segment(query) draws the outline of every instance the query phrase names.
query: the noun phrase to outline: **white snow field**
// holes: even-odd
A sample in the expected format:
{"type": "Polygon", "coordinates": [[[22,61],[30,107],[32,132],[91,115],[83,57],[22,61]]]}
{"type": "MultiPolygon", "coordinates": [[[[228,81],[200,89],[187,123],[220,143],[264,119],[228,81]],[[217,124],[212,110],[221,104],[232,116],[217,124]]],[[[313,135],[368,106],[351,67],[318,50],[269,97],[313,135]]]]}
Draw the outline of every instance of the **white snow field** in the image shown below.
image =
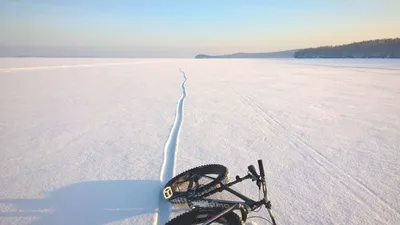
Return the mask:
{"type": "MultiPolygon", "coordinates": [[[[245,175],[249,164],[255,164],[263,158],[270,197],[278,224],[400,224],[400,60],[363,60],[229,59],[198,60],[192,59],[92,59],[0,58],[0,224],[62,225],[133,224],[163,224],[186,209],[172,207],[160,197],[163,184],[174,175],[190,168],[204,164],[217,163],[228,166],[232,181],[236,175],[245,175]]],[[[258,188],[249,181],[233,187],[258,200],[258,188]]],[[[264,220],[249,218],[249,224],[267,224],[264,220]]],[[[248,215],[268,216],[264,209],[260,212],[248,215]]],[[[226,193],[216,197],[231,198],[226,193]]]]}

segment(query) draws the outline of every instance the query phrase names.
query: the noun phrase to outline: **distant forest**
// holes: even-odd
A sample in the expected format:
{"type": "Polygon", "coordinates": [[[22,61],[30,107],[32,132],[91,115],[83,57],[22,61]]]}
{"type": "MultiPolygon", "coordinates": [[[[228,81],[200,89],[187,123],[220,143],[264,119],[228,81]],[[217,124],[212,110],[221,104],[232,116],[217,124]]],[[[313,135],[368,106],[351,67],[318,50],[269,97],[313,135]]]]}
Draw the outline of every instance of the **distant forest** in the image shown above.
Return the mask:
{"type": "Polygon", "coordinates": [[[310,48],[299,50],[293,54],[295,58],[400,58],[400,38],[393,39],[383,39],[367,41],[353,43],[344,45],[332,46],[327,46],[314,48],[310,48]]]}

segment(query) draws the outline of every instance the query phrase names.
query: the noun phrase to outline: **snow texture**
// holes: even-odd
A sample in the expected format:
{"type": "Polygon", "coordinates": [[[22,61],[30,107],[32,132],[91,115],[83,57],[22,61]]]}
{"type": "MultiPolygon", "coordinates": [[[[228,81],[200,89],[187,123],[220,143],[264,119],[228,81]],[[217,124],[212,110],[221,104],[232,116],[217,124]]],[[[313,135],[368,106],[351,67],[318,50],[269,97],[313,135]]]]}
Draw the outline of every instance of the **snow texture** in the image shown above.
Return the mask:
{"type": "MultiPolygon", "coordinates": [[[[270,198],[278,224],[400,224],[400,74],[400,60],[360,60],[230,59],[197,60],[187,59],[87,59],[1,58],[0,66],[0,224],[163,224],[186,209],[172,207],[161,198],[163,185],[174,175],[190,168],[204,164],[216,163],[223,164],[230,169],[231,179],[236,175],[245,175],[247,166],[263,158],[270,198]]],[[[249,181],[236,185],[235,189],[258,200],[258,188],[249,181]]],[[[252,218],[247,224],[266,224],[263,220],[252,218]]],[[[267,216],[266,210],[248,215],[267,216]]],[[[226,193],[217,197],[230,198],[226,193]]]]}

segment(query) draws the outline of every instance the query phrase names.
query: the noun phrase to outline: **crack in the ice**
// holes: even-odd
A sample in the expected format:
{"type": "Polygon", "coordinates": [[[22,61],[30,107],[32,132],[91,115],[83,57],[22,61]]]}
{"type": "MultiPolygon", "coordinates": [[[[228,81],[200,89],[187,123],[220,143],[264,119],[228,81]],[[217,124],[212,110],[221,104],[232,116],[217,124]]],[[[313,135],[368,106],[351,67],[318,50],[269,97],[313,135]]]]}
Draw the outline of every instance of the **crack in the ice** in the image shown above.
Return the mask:
{"type": "MultiPolygon", "coordinates": [[[[186,93],[185,82],[186,84],[187,78],[185,72],[180,69],[179,71],[182,73],[184,80],[182,83],[181,88],[182,93],[177,105],[175,120],[164,148],[164,159],[161,171],[160,177],[161,185],[163,185],[167,182],[172,178],[175,166],[176,160],[176,155],[178,147],[180,129],[183,121],[183,106],[184,100],[187,94],[186,93]]],[[[165,200],[161,197],[162,198],[160,202],[158,215],[155,219],[155,224],[161,225],[168,221],[171,213],[171,205],[165,200]]]]}

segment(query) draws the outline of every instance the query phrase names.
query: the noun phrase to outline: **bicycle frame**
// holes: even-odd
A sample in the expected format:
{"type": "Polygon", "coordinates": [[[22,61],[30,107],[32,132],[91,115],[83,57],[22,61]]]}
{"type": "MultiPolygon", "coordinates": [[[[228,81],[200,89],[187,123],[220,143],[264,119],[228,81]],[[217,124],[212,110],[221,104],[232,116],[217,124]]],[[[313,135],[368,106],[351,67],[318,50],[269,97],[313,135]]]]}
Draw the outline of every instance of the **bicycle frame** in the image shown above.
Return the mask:
{"type": "MultiPolygon", "coordinates": [[[[248,212],[252,211],[261,206],[265,203],[265,198],[259,201],[255,201],[232,189],[229,187],[245,180],[254,178],[249,174],[244,177],[236,179],[236,180],[227,184],[219,183],[218,185],[219,187],[211,192],[212,193],[221,192],[226,190],[244,201],[244,202],[235,201],[231,201],[211,199],[196,198],[196,197],[192,198],[188,197],[187,201],[190,208],[194,208],[198,207],[203,208],[220,208],[225,209],[221,213],[217,215],[212,219],[202,224],[204,225],[208,225],[222,216],[232,211],[237,210],[241,210],[242,220],[246,222],[248,212]]],[[[214,178],[208,177],[212,179],[214,178]]]]}
{"type": "Polygon", "coordinates": [[[238,209],[241,211],[243,221],[246,221],[249,208],[251,209],[250,205],[254,205],[257,203],[253,200],[248,198],[240,193],[239,193],[228,187],[239,182],[235,181],[230,183],[226,185],[219,183],[220,187],[214,190],[213,193],[220,192],[225,190],[233,194],[243,200],[244,202],[233,201],[219,200],[214,199],[192,198],[194,199],[188,198],[188,204],[190,208],[194,208],[198,207],[205,208],[221,208],[226,209],[223,211],[214,218],[203,224],[209,224],[225,214],[238,209]]]}
{"type": "Polygon", "coordinates": [[[234,210],[240,209],[242,215],[242,219],[244,222],[247,218],[248,211],[247,210],[243,203],[238,202],[228,201],[209,199],[200,199],[192,202],[192,204],[196,207],[202,207],[206,208],[211,207],[213,208],[218,207],[224,208],[226,207],[227,208],[213,218],[203,223],[203,225],[207,225],[213,222],[224,215],[234,210]]]}

